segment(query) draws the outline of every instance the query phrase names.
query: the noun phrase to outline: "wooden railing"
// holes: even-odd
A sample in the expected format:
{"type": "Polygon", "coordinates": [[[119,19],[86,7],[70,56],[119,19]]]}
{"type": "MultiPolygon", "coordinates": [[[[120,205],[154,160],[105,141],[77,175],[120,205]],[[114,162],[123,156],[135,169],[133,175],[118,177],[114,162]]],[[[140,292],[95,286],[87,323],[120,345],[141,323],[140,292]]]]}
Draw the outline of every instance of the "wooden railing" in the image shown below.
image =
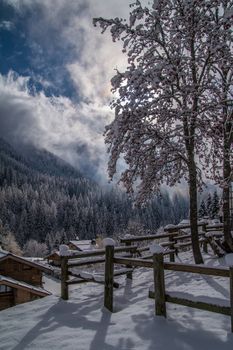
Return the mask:
{"type": "MultiPolygon", "coordinates": [[[[69,285],[71,285],[89,282],[94,282],[104,284],[104,276],[101,282],[101,275],[97,275],[85,273],[85,274],[74,272],[70,270],[76,267],[80,267],[84,266],[100,264],[105,262],[105,249],[101,249],[97,250],[84,252],[75,252],[70,255],[64,256],[60,255],[61,263],[61,296],[63,300],[68,300],[69,296],[69,285]],[[69,280],[69,276],[72,276],[73,278],[69,280]]],[[[137,251],[137,246],[123,246],[115,248],[115,252],[120,253],[127,253],[131,255],[137,251]]],[[[114,287],[118,288],[119,284],[114,281],[114,287]]],[[[124,269],[124,273],[129,273],[132,271],[124,269]]],[[[119,277],[120,272],[116,273],[119,277]]]]}
{"type": "MultiPolygon", "coordinates": [[[[183,248],[192,246],[191,235],[182,233],[182,229],[183,230],[191,227],[188,225],[181,225],[165,229],[165,233],[161,234],[146,235],[140,236],[134,236],[121,238],[120,241],[121,244],[126,244],[126,246],[141,242],[145,242],[154,241],[159,243],[163,247],[168,249],[164,255],[169,255],[170,259],[170,263],[175,261],[175,257],[179,252],[183,250],[183,248]],[[161,241],[166,239],[168,241],[161,241]]],[[[207,252],[207,242],[204,237],[205,235],[206,229],[204,230],[206,224],[200,224],[202,230],[199,234],[199,241],[200,245],[203,245],[203,249],[207,252]]],[[[138,248],[138,252],[142,252],[149,251],[149,246],[142,246],[144,247],[138,248]]],[[[149,256],[143,257],[146,259],[152,258],[152,255],[147,255],[149,256]]]]}
{"type": "Polygon", "coordinates": [[[144,259],[128,258],[120,257],[115,254],[114,246],[107,246],[106,249],[105,274],[105,281],[104,304],[107,309],[113,312],[113,285],[114,265],[124,265],[134,267],[141,267],[153,269],[154,275],[154,292],[150,292],[149,296],[155,298],[155,314],[166,317],[166,302],[170,302],[195,308],[219,313],[231,316],[231,330],[233,333],[233,267],[228,268],[224,267],[211,267],[200,265],[189,265],[181,263],[164,262],[163,253],[154,253],[151,261],[145,261],[144,259]],[[166,270],[184,272],[195,274],[202,274],[210,276],[215,276],[228,277],[230,282],[230,306],[222,306],[200,301],[195,301],[170,295],[166,293],[164,271],[166,270]]]}

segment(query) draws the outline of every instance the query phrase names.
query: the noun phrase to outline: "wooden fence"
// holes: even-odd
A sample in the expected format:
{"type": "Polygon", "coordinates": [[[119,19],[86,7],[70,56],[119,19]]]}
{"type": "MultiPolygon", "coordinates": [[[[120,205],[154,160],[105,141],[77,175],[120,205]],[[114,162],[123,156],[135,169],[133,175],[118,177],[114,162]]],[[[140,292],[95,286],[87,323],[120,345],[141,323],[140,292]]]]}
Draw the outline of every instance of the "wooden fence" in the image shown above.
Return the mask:
{"type": "MultiPolygon", "coordinates": [[[[94,274],[88,276],[86,273],[84,277],[84,275],[79,273],[78,274],[72,271],[73,268],[78,267],[100,264],[105,262],[105,249],[100,249],[96,250],[83,252],[75,252],[71,255],[65,256],[60,256],[61,264],[61,297],[66,301],[69,297],[69,285],[78,284],[88,282],[93,282],[100,283],[104,284],[104,275],[103,277],[103,281],[101,281],[100,275],[95,276],[94,274]],[[73,277],[72,279],[69,279],[69,275],[73,277]]],[[[169,241],[161,243],[163,246],[168,248],[164,253],[164,255],[170,255],[170,258],[173,261],[172,257],[176,251],[172,247],[175,242],[172,238],[178,234],[176,233],[165,233],[167,234],[155,235],[151,235],[129,238],[124,239],[120,240],[125,242],[125,246],[120,246],[115,248],[115,252],[120,253],[127,253],[131,257],[136,254],[141,256],[144,251],[149,251],[149,247],[139,247],[139,249],[137,245],[131,245],[143,240],[149,241],[153,240],[169,239],[169,241]]],[[[124,270],[116,271],[114,274],[115,277],[125,273],[128,278],[132,279],[132,269],[129,265],[124,270]]],[[[148,255],[143,258],[148,259],[152,257],[151,255],[148,255]]],[[[118,284],[117,282],[114,282],[114,287],[117,288],[118,284]]]]}
{"type": "Polygon", "coordinates": [[[233,267],[227,268],[220,268],[197,265],[188,265],[180,263],[168,262],[164,262],[163,254],[161,253],[153,254],[153,258],[150,262],[143,259],[127,258],[115,256],[115,251],[113,246],[107,246],[106,249],[105,274],[105,280],[104,303],[105,307],[113,313],[113,287],[114,265],[124,265],[134,267],[141,267],[153,269],[154,275],[154,293],[150,291],[149,296],[155,298],[155,314],[166,317],[166,302],[170,302],[195,308],[219,313],[231,316],[231,330],[233,333],[233,267]],[[230,282],[230,306],[221,306],[209,303],[198,301],[188,300],[188,299],[176,297],[166,294],[164,271],[166,270],[184,272],[214,276],[228,277],[230,282]]]}
{"type": "MultiPolygon", "coordinates": [[[[61,296],[63,300],[68,300],[69,296],[69,286],[75,284],[90,282],[94,282],[104,284],[104,276],[102,280],[100,274],[97,275],[85,273],[85,274],[73,272],[72,269],[76,267],[80,267],[84,266],[100,264],[105,262],[105,249],[101,249],[97,250],[84,252],[75,252],[71,255],[65,256],[60,256],[61,262],[61,296]],[[72,279],[69,279],[69,275],[73,277],[72,279]]],[[[124,247],[116,247],[115,250],[118,253],[129,253],[131,257],[136,251],[138,246],[130,246],[124,247]]],[[[125,269],[121,271],[118,271],[116,275],[124,274],[131,272],[131,268],[129,269],[125,269]]],[[[114,281],[114,288],[120,286],[114,281]]]]}
{"type": "MultiPolygon", "coordinates": [[[[122,253],[129,253],[131,258],[133,254],[138,254],[144,259],[152,259],[152,254],[143,255],[143,253],[148,253],[150,248],[147,246],[139,247],[135,244],[142,242],[156,241],[160,243],[161,246],[165,248],[163,255],[169,255],[170,259],[170,262],[175,262],[175,255],[184,248],[192,245],[191,239],[190,235],[182,233],[184,229],[190,228],[190,225],[179,225],[165,229],[165,234],[153,234],[149,235],[125,237],[120,239],[120,242],[126,246],[115,247],[115,252],[122,253]]],[[[105,262],[105,249],[99,249],[99,250],[84,252],[78,252],[68,256],[61,256],[61,295],[63,299],[68,300],[68,294],[69,285],[89,282],[104,283],[104,276],[102,282],[99,276],[89,275],[84,277],[82,274],[73,272],[71,268],[99,264],[105,262]],[[74,278],[69,279],[69,275],[74,278]]],[[[199,241],[203,246],[204,250],[207,251],[207,245],[208,241],[205,236],[205,233],[210,230],[222,227],[222,225],[216,226],[208,226],[204,223],[198,225],[201,226],[202,230],[199,234],[199,241]]],[[[129,265],[126,265],[126,269],[124,271],[128,278],[132,278],[132,270],[129,265]]],[[[114,288],[119,285],[114,281],[114,288]]],[[[115,276],[121,274],[119,271],[115,276]]]]}
{"type": "MultiPolygon", "coordinates": [[[[129,246],[136,243],[143,242],[154,241],[158,241],[161,246],[167,249],[166,253],[170,258],[170,262],[175,262],[175,257],[178,253],[180,251],[187,247],[191,247],[192,245],[191,239],[191,235],[187,234],[188,233],[184,234],[183,229],[190,229],[190,225],[178,225],[173,227],[165,229],[166,234],[159,234],[138,236],[126,237],[120,239],[120,243],[129,246]],[[166,241],[159,242],[163,239],[169,239],[166,241]]],[[[203,250],[207,253],[207,244],[208,242],[205,236],[208,229],[206,224],[198,224],[203,229],[199,233],[199,243],[203,246],[203,250]]],[[[148,246],[138,248],[138,252],[142,252],[149,251],[149,246],[148,246]]],[[[151,259],[153,255],[149,255],[143,258],[147,259],[151,259]]]]}

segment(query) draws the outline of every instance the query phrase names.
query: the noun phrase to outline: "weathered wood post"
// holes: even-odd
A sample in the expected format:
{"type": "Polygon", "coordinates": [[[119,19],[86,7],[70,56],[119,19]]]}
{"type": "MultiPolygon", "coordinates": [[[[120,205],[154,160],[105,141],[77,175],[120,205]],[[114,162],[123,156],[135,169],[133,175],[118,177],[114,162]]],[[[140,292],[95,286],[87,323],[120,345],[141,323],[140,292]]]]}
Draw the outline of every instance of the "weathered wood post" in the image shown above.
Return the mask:
{"type": "MultiPolygon", "coordinates": [[[[169,241],[171,244],[169,247],[170,250],[175,250],[174,244],[175,244],[174,236],[172,235],[169,236],[169,241]]],[[[173,252],[169,254],[170,258],[170,262],[175,262],[175,253],[173,252]]]]}
{"type": "Polygon", "coordinates": [[[231,332],[233,332],[233,266],[230,266],[229,270],[230,274],[230,302],[231,318],[231,332]]]}
{"type": "Polygon", "coordinates": [[[206,230],[207,232],[206,226],[207,224],[206,223],[202,225],[202,230],[205,234],[204,238],[205,238],[203,242],[203,251],[204,253],[208,253],[208,243],[206,237],[206,230]]]}
{"type": "Polygon", "coordinates": [[[166,317],[166,309],[165,290],[164,269],[163,252],[158,250],[158,252],[154,252],[153,257],[153,261],[154,281],[154,285],[155,305],[155,314],[157,315],[161,315],[165,317],[166,317]]]}
{"type": "MultiPolygon", "coordinates": [[[[133,280],[132,279],[132,271],[128,272],[127,271],[126,278],[133,280]]],[[[126,246],[130,246],[131,244],[130,240],[129,242],[128,240],[126,243],[126,246]]],[[[126,268],[131,268],[131,266],[129,265],[127,265],[126,268]]],[[[130,257],[132,257],[132,252],[130,252],[130,257]]]]}
{"type": "Polygon", "coordinates": [[[68,286],[67,282],[68,278],[68,260],[67,256],[61,256],[61,298],[65,300],[68,300],[69,297],[68,292],[68,286]]]}
{"type": "Polygon", "coordinates": [[[62,244],[59,247],[59,252],[61,259],[61,298],[65,300],[68,300],[69,296],[68,295],[68,283],[67,285],[68,277],[68,257],[70,253],[68,245],[62,244]]]}
{"type": "Polygon", "coordinates": [[[108,241],[105,248],[105,281],[104,300],[104,305],[109,311],[113,312],[113,291],[114,273],[114,260],[113,262],[114,256],[114,245],[108,245],[108,241]]]}

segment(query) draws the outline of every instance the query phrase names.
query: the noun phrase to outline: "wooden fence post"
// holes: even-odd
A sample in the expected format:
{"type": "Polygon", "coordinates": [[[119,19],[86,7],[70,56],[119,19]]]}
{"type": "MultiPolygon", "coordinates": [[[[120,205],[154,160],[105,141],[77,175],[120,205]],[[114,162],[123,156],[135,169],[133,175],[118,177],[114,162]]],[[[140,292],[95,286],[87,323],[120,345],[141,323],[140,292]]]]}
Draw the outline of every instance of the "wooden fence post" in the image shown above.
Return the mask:
{"type": "Polygon", "coordinates": [[[104,300],[104,305],[109,311],[113,312],[113,284],[114,278],[113,280],[114,274],[114,261],[113,263],[114,255],[114,246],[112,245],[107,245],[105,249],[105,281],[104,300]]]}
{"type": "Polygon", "coordinates": [[[163,253],[157,253],[153,254],[153,260],[154,280],[154,284],[155,304],[155,314],[158,315],[162,315],[162,316],[166,317],[166,308],[165,291],[164,270],[163,257],[163,253]]]}
{"type": "Polygon", "coordinates": [[[230,302],[231,318],[231,332],[233,332],[233,266],[230,266],[229,270],[230,274],[230,302]]]}
{"type": "Polygon", "coordinates": [[[61,256],[61,298],[65,300],[68,300],[69,297],[68,292],[68,286],[67,282],[68,278],[68,260],[67,256],[61,256]]]}
{"type": "MultiPolygon", "coordinates": [[[[126,278],[133,280],[132,279],[132,271],[131,271],[126,274],[126,278]]],[[[131,244],[131,242],[126,242],[126,246],[130,246],[131,244]]],[[[131,268],[131,266],[129,265],[127,265],[126,268],[131,268]]],[[[132,253],[130,253],[131,255],[132,258],[132,253]]]]}
{"type": "MultiPolygon", "coordinates": [[[[203,249],[204,253],[208,253],[208,243],[206,239],[206,236],[205,239],[203,242],[203,249]]],[[[206,231],[206,224],[203,224],[202,227],[202,231],[206,233],[207,229],[206,231]]]]}
{"type": "MultiPolygon", "coordinates": [[[[174,236],[169,236],[169,242],[173,243],[169,246],[169,249],[173,250],[175,249],[174,245],[175,243],[174,236]]],[[[170,258],[170,262],[175,262],[175,256],[174,252],[169,254],[170,258]]]]}

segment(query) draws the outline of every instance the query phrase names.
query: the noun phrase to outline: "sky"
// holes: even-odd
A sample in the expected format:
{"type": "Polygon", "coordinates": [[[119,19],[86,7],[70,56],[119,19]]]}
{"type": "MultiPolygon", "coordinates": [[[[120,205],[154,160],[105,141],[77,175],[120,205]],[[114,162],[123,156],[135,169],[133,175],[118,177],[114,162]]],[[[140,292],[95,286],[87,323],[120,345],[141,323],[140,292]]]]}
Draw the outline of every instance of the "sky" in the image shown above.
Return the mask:
{"type": "Polygon", "coordinates": [[[56,154],[69,162],[85,174],[95,179],[105,181],[107,177],[107,155],[103,136],[104,128],[113,118],[113,113],[108,106],[112,97],[110,81],[115,69],[123,70],[126,65],[126,57],[122,54],[120,43],[112,43],[110,33],[101,34],[99,28],[93,27],[92,18],[97,17],[111,18],[118,17],[128,18],[130,0],[0,0],[0,136],[15,144],[32,143],[37,147],[44,148],[56,154]]]}

